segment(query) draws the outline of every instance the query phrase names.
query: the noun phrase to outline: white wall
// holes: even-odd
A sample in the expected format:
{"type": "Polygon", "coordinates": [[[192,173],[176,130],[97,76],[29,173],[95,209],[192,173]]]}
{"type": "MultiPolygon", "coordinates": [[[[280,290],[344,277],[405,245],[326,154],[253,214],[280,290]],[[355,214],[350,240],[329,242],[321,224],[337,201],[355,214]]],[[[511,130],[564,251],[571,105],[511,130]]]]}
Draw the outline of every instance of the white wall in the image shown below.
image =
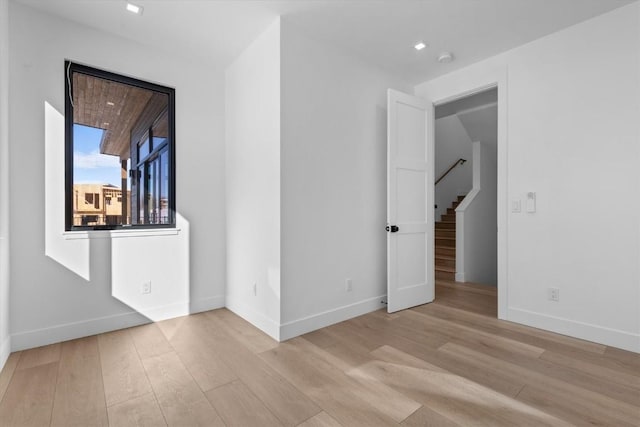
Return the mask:
{"type": "Polygon", "coordinates": [[[58,18],[52,17],[15,3],[10,3],[10,163],[21,166],[11,168],[11,265],[11,326],[13,350],[35,346],[172,316],[222,306],[224,302],[225,256],[223,74],[182,57],[181,53],[159,51],[58,18]],[[133,237],[110,238],[108,233],[63,235],[64,196],[63,173],[64,137],[62,123],[64,108],[64,62],[65,58],[176,88],[176,137],[178,233],[143,233],[133,237]],[[140,295],[141,280],[152,280],[152,294],[140,295]]]}
{"type": "Polygon", "coordinates": [[[384,229],[386,218],[386,89],[391,88],[408,91],[408,87],[395,77],[356,59],[353,55],[338,48],[312,39],[283,19],[282,32],[282,126],[282,339],[381,307],[380,300],[386,293],[386,234],[384,229]],[[353,282],[353,292],[345,292],[345,281],[349,277],[353,282]]]}
{"type": "Polygon", "coordinates": [[[472,156],[472,142],[458,116],[454,114],[435,120],[435,180],[441,177],[451,166],[455,162],[463,157],[467,162],[454,168],[447,176],[435,186],[435,220],[439,221],[441,215],[446,213],[447,208],[451,208],[451,203],[456,200],[458,195],[465,195],[471,190],[473,161],[472,156]]]}
{"type": "Polygon", "coordinates": [[[499,195],[504,219],[499,221],[506,237],[505,256],[507,305],[506,317],[510,320],[640,352],[640,216],[640,171],[637,166],[640,161],[640,4],[634,3],[471,66],[420,85],[416,89],[416,93],[438,100],[471,90],[476,83],[487,84],[487,77],[508,72],[508,82],[503,90],[507,97],[507,147],[500,147],[500,129],[498,156],[504,155],[505,195],[499,195]],[[508,200],[523,199],[529,191],[537,192],[537,213],[509,213],[508,200]],[[548,287],[560,288],[560,302],[552,302],[547,299],[548,287]]]}
{"type": "Polygon", "coordinates": [[[486,284],[495,286],[497,282],[497,154],[495,145],[473,141],[473,187],[470,193],[456,209],[456,281],[486,284]]]}
{"type": "Polygon", "coordinates": [[[278,19],[244,51],[226,71],[226,160],[227,182],[226,190],[227,210],[227,273],[226,306],[275,338],[279,340],[280,312],[280,169],[280,20],[278,19]],[[256,295],[252,289],[256,283],[256,295]]]}
{"type": "Polygon", "coordinates": [[[9,33],[8,6],[8,0],[0,0],[0,370],[2,369],[10,352],[9,297],[10,258],[9,253],[9,174],[8,105],[8,84],[9,78],[8,74],[9,68],[8,58],[9,52],[8,37],[9,33]]]}

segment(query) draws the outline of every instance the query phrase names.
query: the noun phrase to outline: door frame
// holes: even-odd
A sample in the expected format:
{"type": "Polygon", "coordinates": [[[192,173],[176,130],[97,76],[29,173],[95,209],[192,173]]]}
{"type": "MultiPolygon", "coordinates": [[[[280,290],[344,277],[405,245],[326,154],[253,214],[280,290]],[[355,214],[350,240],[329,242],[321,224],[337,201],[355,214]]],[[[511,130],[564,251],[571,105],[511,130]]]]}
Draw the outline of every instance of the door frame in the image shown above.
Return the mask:
{"type": "Polygon", "coordinates": [[[509,218],[508,201],[509,197],[508,178],[508,116],[507,111],[508,91],[506,66],[499,66],[494,68],[477,73],[469,72],[462,76],[457,73],[453,76],[447,75],[417,86],[414,92],[416,96],[423,97],[432,101],[428,145],[434,146],[435,140],[435,107],[442,104],[472,95],[493,88],[498,88],[497,159],[497,268],[498,319],[508,320],[508,222],[509,218]]]}

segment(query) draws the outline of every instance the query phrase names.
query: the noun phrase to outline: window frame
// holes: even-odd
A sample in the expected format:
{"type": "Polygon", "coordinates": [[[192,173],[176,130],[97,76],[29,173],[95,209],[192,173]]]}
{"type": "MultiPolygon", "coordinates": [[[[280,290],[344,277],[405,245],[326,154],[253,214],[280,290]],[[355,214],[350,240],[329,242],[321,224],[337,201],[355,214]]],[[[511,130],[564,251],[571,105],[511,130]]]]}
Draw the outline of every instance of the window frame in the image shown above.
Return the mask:
{"type": "MultiPolygon", "coordinates": [[[[65,95],[65,231],[71,231],[133,229],[139,229],[176,228],[176,185],[175,114],[175,89],[124,75],[65,60],[64,65],[65,95]],[[168,96],[167,114],[168,126],[167,145],[169,170],[168,185],[168,209],[170,221],[165,224],[111,224],[87,226],[73,224],[74,179],[73,175],[74,119],[72,98],[73,94],[73,74],[77,72],[93,77],[133,86],[161,93],[168,96]]],[[[138,170],[136,165],[131,164],[130,170],[138,170]]],[[[130,191],[126,197],[130,198],[130,191]]]]}

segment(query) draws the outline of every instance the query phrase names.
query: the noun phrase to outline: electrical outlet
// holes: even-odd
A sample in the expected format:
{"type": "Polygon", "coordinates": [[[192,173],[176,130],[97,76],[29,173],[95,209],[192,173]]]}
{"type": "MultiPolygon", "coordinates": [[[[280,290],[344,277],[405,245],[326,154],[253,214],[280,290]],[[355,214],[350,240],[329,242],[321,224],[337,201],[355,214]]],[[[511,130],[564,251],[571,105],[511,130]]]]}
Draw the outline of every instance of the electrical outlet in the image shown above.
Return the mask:
{"type": "Polygon", "coordinates": [[[345,282],[345,291],[347,292],[351,292],[353,290],[352,283],[352,279],[346,279],[345,282]]]}
{"type": "Polygon", "coordinates": [[[551,301],[559,302],[559,288],[548,288],[548,299],[551,301]]]}
{"type": "Polygon", "coordinates": [[[252,291],[254,296],[257,296],[257,284],[255,281],[252,286],[252,291]]]}
{"type": "Polygon", "coordinates": [[[141,293],[144,294],[150,294],[151,292],[151,281],[147,281],[149,282],[144,282],[141,287],[141,293]]]}

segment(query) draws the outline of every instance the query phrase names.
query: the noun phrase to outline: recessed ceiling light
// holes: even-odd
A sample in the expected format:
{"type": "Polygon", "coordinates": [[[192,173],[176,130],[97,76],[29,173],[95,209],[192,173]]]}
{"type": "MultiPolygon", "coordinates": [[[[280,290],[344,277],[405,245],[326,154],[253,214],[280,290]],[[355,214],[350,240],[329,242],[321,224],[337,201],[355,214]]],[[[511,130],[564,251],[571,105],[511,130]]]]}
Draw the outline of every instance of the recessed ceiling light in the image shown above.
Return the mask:
{"type": "Polygon", "coordinates": [[[107,103],[108,106],[114,106],[115,104],[113,102],[109,101],[107,103]]]}
{"type": "Polygon", "coordinates": [[[453,54],[450,52],[442,52],[438,57],[437,59],[439,63],[449,63],[453,61],[454,59],[453,54]]]}
{"type": "Polygon", "coordinates": [[[427,45],[423,42],[421,41],[414,45],[414,48],[418,51],[422,50],[422,49],[426,48],[427,45]]]}
{"type": "Polygon", "coordinates": [[[135,14],[141,15],[144,7],[136,5],[132,3],[127,3],[126,8],[129,11],[135,14]]]}

